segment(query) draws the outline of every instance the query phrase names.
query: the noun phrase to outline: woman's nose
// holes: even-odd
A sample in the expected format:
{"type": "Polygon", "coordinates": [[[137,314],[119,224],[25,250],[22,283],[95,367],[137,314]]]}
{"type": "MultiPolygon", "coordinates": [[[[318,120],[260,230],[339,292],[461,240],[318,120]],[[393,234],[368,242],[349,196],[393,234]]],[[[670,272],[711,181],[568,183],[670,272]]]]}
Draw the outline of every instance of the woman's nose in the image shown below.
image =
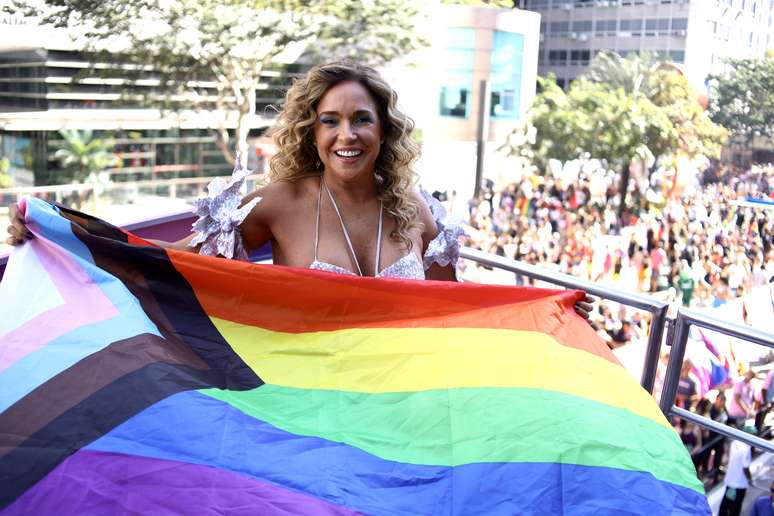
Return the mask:
{"type": "Polygon", "coordinates": [[[339,129],[338,138],[343,141],[349,141],[353,140],[357,138],[357,133],[353,130],[353,126],[348,121],[344,121],[344,122],[340,124],[339,129]]]}

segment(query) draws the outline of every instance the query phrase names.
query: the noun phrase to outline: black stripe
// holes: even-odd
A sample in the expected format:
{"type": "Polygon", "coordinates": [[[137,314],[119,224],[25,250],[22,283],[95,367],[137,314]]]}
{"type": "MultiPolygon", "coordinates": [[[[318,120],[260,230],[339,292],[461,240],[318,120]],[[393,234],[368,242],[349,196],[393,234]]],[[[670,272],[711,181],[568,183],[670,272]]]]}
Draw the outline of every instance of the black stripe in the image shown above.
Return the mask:
{"type": "Polygon", "coordinates": [[[21,445],[0,458],[0,510],[6,507],[68,457],[151,405],[174,394],[189,390],[212,387],[222,387],[218,380],[223,377],[210,371],[204,371],[185,365],[175,365],[156,362],[127,374],[96,392],[76,405],[31,436],[21,445]]]}
{"type": "MultiPolygon", "coordinates": [[[[123,241],[96,236],[78,225],[73,223],[73,232],[90,250],[97,266],[121,280],[127,288],[140,302],[144,311],[157,326],[164,337],[182,341],[198,354],[214,371],[222,372],[226,388],[233,390],[245,390],[257,387],[263,383],[260,379],[232,349],[216,328],[202,307],[190,285],[169,260],[163,248],[131,245],[123,241]]],[[[90,227],[109,224],[91,217],[90,227]]]]}

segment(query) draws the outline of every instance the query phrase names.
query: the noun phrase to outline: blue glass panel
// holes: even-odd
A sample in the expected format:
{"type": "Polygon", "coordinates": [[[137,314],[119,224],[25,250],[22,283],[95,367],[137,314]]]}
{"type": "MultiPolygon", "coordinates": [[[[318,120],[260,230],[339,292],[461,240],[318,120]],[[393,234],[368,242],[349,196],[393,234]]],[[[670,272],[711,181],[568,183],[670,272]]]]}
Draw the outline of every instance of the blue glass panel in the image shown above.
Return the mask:
{"type": "Polygon", "coordinates": [[[495,31],[494,36],[490,78],[491,90],[491,116],[503,119],[517,119],[519,114],[522,60],[523,55],[524,39],[522,34],[499,31],[495,31]]]}

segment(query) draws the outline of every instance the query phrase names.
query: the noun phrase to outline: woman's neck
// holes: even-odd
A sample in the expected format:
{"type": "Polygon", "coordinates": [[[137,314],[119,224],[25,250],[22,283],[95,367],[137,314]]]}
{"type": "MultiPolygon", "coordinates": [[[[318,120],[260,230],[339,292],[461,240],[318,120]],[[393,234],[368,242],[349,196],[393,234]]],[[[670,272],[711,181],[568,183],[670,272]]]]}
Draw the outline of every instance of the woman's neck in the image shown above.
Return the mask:
{"type": "Polygon", "coordinates": [[[323,178],[326,184],[336,198],[349,203],[364,203],[375,199],[377,192],[375,177],[372,175],[365,177],[354,178],[349,180],[338,178],[328,174],[323,173],[323,178]]]}

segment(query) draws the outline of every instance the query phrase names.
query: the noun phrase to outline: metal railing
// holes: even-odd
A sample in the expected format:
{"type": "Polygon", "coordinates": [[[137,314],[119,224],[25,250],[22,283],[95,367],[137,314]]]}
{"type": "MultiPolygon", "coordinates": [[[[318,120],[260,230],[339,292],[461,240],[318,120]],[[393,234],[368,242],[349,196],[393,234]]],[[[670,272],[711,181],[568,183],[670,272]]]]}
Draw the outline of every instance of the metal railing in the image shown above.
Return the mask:
{"type": "MultiPolygon", "coordinates": [[[[186,197],[196,198],[204,189],[208,183],[217,177],[227,178],[230,176],[207,176],[200,177],[142,180],[127,182],[111,182],[105,185],[96,185],[90,182],[44,186],[17,187],[0,189],[0,198],[9,197],[13,202],[17,202],[23,197],[28,195],[35,196],[45,196],[53,198],[56,202],[61,202],[65,195],[75,192],[92,192],[96,188],[101,189],[108,193],[119,190],[130,190],[134,192],[144,189],[150,189],[169,188],[168,197],[177,198],[178,188],[191,187],[192,193],[186,197]]],[[[253,174],[246,177],[246,181],[252,184],[265,178],[261,175],[253,174]]]]}
{"type": "Polygon", "coordinates": [[[650,393],[653,392],[661,345],[667,320],[666,318],[669,304],[646,296],[626,292],[605,286],[600,285],[565,274],[552,271],[533,265],[465,247],[460,250],[461,257],[486,265],[509,271],[549,283],[572,289],[582,290],[594,296],[626,305],[652,313],[644,365],[640,384],[650,393]]]}
{"type": "Polygon", "coordinates": [[[679,377],[684,358],[691,326],[696,326],[718,332],[725,335],[768,347],[774,349],[774,335],[747,326],[726,322],[680,307],[675,322],[675,329],[660,402],[660,408],[666,416],[675,415],[722,435],[739,440],[757,448],[770,452],[774,452],[774,443],[765,440],[744,431],[699,415],[674,405],[676,399],[679,377]]]}

